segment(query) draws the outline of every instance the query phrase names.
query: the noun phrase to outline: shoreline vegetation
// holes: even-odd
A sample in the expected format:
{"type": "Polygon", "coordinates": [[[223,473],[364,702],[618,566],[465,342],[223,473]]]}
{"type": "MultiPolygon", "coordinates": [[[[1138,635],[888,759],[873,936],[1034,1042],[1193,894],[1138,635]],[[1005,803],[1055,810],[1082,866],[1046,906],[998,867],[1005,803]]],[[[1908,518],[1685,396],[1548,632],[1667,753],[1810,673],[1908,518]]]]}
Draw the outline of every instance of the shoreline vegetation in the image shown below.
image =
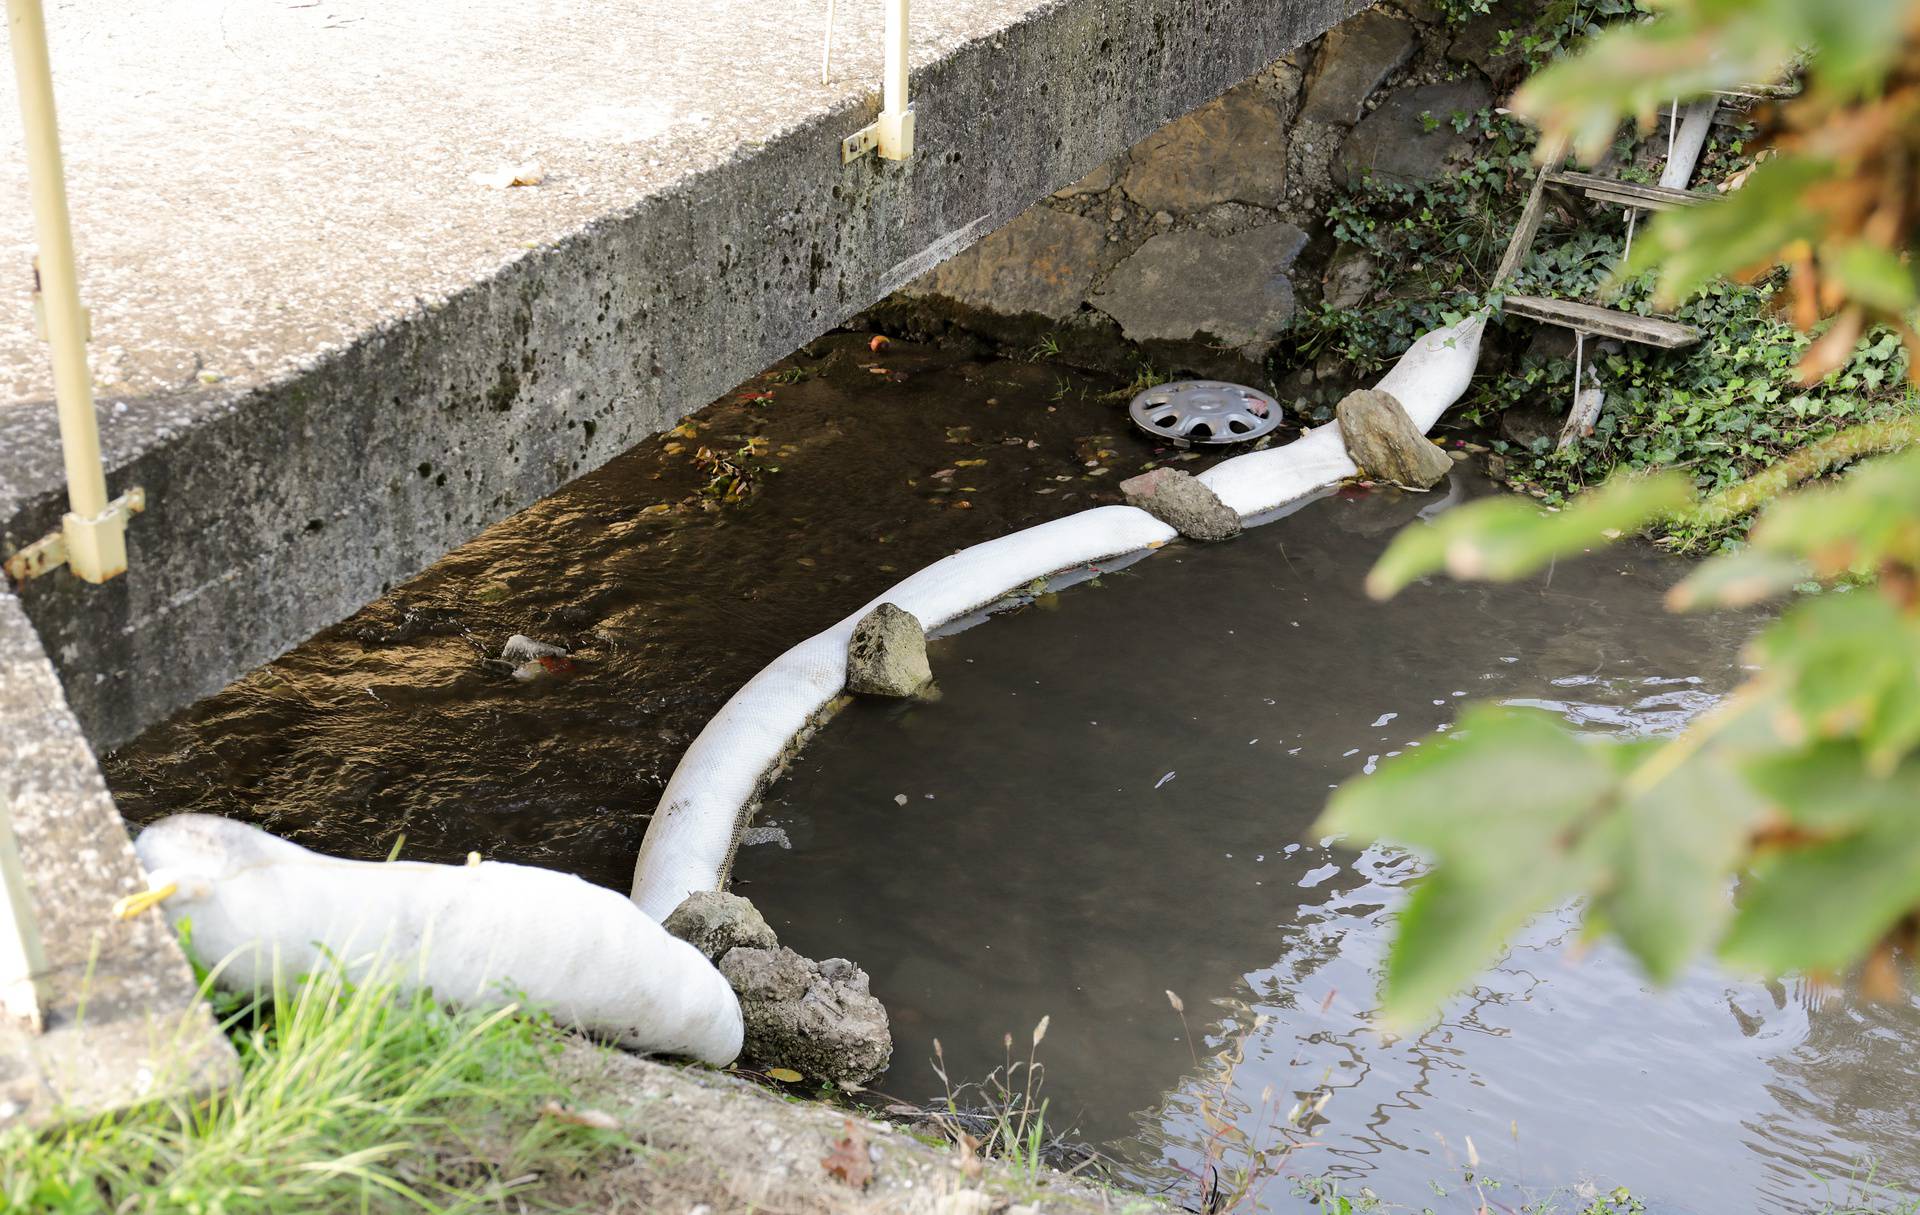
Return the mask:
{"type": "MultiPolygon", "coordinates": [[[[148,1105],[36,1133],[18,1127],[0,1135],[0,1201],[8,1211],[71,1215],[102,1213],[233,1215],[274,1212],[778,1212],[790,1215],[899,1212],[932,1215],[1150,1215],[1154,1212],[1271,1210],[1334,1215],[1464,1209],[1532,1215],[1641,1215],[1651,1209],[1627,1189],[1574,1184],[1543,1194],[1479,1175],[1473,1161],[1415,1195],[1379,1194],[1365,1184],[1306,1172],[1283,1150],[1248,1168],[1230,1166],[1224,1150],[1192,1184],[1149,1196],[1105,1184],[1097,1155],[1045,1127],[1038,1026],[1032,1051],[986,1081],[949,1087],[947,1109],[919,1110],[878,1099],[884,1112],[768,1075],[649,1060],[588,1041],[521,1006],[455,1011],[376,972],[355,984],[340,965],[247,999],[207,990],[241,1059],[241,1079],[231,1090],[148,1105]],[[1078,1159],[1063,1171],[1048,1160],[1078,1159]]],[[[1865,1167],[1854,1177],[1828,1180],[1830,1198],[1809,1215],[1920,1215],[1920,1200],[1884,1196],[1865,1167]]]]}

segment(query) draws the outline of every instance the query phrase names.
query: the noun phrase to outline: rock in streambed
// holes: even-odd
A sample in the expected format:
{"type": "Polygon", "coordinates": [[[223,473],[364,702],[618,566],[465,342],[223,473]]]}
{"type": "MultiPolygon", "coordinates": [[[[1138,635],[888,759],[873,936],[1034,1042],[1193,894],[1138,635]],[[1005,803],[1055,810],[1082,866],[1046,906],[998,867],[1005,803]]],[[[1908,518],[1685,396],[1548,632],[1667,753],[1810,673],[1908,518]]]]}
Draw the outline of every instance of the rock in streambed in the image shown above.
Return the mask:
{"type": "Polygon", "coordinates": [[[850,1085],[864,1084],[882,1072],[891,1058],[892,1042],[886,1009],[870,992],[867,974],[847,959],[810,960],[783,946],[750,901],[726,892],[696,892],[683,901],[663,922],[668,931],[694,945],[714,961],[739,998],[746,1030],[742,1060],[759,1066],[792,1068],[809,1078],[850,1085]]]}

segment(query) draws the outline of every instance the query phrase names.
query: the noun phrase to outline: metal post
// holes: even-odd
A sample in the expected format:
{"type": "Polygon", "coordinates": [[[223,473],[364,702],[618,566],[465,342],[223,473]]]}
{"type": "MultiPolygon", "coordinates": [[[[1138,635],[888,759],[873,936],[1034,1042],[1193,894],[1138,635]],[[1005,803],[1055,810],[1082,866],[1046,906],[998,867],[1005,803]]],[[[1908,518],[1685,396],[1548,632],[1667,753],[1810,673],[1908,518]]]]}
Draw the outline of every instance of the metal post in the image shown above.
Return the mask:
{"type": "Polygon", "coordinates": [[[878,125],[878,155],[883,159],[901,160],[910,158],[913,148],[913,115],[908,106],[909,0],[888,0],[885,14],[884,49],[883,106],[878,125]]]}
{"type": "Polygon", "coordinates": [[[34,266],[37,305],[52,352],[52,366],[70,509],[63,519],[64,557],[76,575],[89,582],[100,583],[126,570],[125,507],[109,501],[101,457],[87,349],[88,320],[80,302],[62,160],[59,144],[46,31],[40,0],[7,0],[9,31],[25,135],[30,190],[39,253],[34,266]]]}
{"type": "Polygon", "coordinates": [[[843,161],[852,161],[872,152],[885,159],[902,160],[911,158],[914,145],[914,115],[908,103],[909,23],[909,0],[886,0],[884,27],[884,53],[881,113],[875,122],[844,138],[841,143],[843,161]]]}
{"type": "Polygon", "coordinates": [[[43,947],[13,829],[10,808],[0,800],[0,1011],[28,1022],[34,1033],[44,1030],[44,1010],[48,1003],[43,977],[47,968],[43,947]]]}

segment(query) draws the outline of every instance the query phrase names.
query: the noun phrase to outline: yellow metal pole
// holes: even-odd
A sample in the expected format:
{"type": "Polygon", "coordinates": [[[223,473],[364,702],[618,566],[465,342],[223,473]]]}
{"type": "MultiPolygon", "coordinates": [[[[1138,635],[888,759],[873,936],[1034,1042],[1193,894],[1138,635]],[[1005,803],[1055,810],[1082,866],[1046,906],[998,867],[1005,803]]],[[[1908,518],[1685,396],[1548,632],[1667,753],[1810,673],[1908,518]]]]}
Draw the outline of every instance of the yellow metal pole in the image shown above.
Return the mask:
{"type": "Polygon", "coordinates": [[[878,155],[884,159],[903,160],[911,157],[914,143],[914,115],[908,107],[909,0],[887,0],[884,22],[883,107],[877,125],[878,155]]]}
{"type": "Polygon", "coordinates": [[[30,188],[39,254],[35,263],[36,286],[51,354],[70,510],[62,519],[67,561],[76,575],[90,582],[100,583],[126,570],[125,512],[110,509],[100,451],[87,349],[87,319],[80,302],[63,166],[59,143],[46,30],[40,0],[7,0],[9,31],[25,135],[30,188]]]}

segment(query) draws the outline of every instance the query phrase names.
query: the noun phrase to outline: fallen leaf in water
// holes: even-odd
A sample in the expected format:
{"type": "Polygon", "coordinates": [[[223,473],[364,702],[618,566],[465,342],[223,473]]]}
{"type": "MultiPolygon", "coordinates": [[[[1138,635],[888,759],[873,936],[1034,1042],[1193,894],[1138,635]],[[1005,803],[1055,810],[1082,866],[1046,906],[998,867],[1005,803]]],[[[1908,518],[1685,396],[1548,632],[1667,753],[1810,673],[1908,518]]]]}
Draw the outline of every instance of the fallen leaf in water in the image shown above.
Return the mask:
{"type": "Polygon", "coordinates": [[[956,467],[979,467],[984,466],[989,462],[984,459],[977,458],[973,459],[963,459],[955,462],[956,467]]]}
{"type": "Polygon", "coordinates": [[[864,1188],[873,1176],[873,1167],[868,1155],[866,1137],[850,1117],[844,1120],[846,1136],[834,1143],[828,1155],[822,1159],[822,1164],[828,1174],[857,1189],[864,1188]]]}
{"type": "Polygon", "coordinates": [[[972,503],[967,500],[959,500],[952,503],[952,508],[960,510],[972,510],[972,503]]]}
{"type": "Polygon", "coordinates": [[[887,346],[891,344],[890,339],[883,335],[874,335],[868,343],[870,352],[878,352],[887,346]]]}
{"type": "Polygon", "coordinates": [[[601,1111],[590,1109],[573,1109],[551,1099],[542,1105],[538,1111],[541,1116],[555,1121],[602,1130],[612,1131],[620,1129],[620,1121],[611,1115],[601,1111]]]}
{"type": "Polygon", "coordinates": [[[481,185],[499,189],[533,186],[540,184],[544,177],[544,170],[537,161],[527,161],[516,165],[504,166],[489,172],[477,172],[471,175],[471,180],[481,185]]]}
{"type": "Polygon", "coordinates": [[[783,1083],[800,1083],[804,1078],[802,1074],[790,1068],[776,1067],[767,1070],[766,1075],[770,1078],[783,1083]]]}

